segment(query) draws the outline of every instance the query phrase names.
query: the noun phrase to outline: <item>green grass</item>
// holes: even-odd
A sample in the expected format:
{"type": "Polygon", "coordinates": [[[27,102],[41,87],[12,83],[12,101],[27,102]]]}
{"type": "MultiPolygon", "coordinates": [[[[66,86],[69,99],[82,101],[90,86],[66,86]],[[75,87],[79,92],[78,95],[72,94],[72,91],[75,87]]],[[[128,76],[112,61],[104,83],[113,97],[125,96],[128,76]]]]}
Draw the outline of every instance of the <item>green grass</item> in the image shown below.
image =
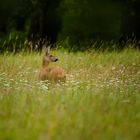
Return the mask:
{"type": "Polygon", "coordinates": [[[67,79],[66,83],[56,84],[55,85],[50,83],[45,84],[36,80],[37,71],[41,65],[41,55],[32,53],[31,54],[23,53],[17,54],[15,55],[9,54],[0,55],[0,140],[92,140],[90,139],[99,140],[140,140],[140,62],[140,52],[136,50],[127,49],[120,52],[98,52],[70,53],[58,51],[53,51],[52,53],[59,57],[59,61],[53,64],[61,66],[67,71],[67,79]]]}

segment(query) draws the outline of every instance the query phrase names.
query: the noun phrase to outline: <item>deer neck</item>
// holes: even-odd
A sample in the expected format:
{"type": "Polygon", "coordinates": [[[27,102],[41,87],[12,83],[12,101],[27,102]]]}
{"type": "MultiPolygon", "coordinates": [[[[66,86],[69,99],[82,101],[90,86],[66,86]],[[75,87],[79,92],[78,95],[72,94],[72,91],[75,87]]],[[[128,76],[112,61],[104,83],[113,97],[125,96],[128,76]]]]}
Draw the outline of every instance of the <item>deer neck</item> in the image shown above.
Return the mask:
{"type": "Polygon", "coordinates": [[[44,62],[43,60],[42,67],[44,68],[48,68],[49,66],[49,62],[44,62]]]}

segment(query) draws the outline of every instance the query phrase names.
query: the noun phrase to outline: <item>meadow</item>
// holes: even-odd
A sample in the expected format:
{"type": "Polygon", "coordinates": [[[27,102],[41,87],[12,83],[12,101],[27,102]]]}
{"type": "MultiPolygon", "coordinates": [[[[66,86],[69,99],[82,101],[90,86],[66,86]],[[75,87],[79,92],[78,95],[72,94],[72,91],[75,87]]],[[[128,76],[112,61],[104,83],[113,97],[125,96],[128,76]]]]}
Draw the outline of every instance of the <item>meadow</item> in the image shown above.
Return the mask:
{"type": "Polygon", "coordinates": [[[85,52],[69,53],[63,50],[53,50],[52,54],[58,57],[59,61],[51,65],[58,65],[64,68],[67,73],[67,79],[65,83],[58,83],[56,84],[48,82],[39,82],[36,77],[38,70],[41,66],[42,54],[36,53],[2,54],[0,56],[0,140],[92,140],[90,139],[99,140],[140,140],[140,51],[133,49],[125,49],[119,52],[115,51],[109,52],[95,52],[97,51],[85,52]]]}

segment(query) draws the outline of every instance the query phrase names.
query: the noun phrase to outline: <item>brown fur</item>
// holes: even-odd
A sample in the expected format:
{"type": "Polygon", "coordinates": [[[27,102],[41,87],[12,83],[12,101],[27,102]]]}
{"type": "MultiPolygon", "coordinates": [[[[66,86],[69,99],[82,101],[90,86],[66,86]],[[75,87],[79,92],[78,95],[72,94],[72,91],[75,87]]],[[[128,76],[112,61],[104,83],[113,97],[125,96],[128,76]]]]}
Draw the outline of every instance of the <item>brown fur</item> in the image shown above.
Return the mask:
{"type": "Polygon", "coordinates": [[[39,80],[43,80],[43,81],[45,80],[56,81],[54,82],[59,81],[65,81],[66,79],[66,77],[65,72],[63,68],[57,66],[55,67],[49,67],[50,62],[56,62],[58,59],[57,58],[53,56],[48,53],[46,53],[43,57],[42,66],[39,72],[39,80]]]}

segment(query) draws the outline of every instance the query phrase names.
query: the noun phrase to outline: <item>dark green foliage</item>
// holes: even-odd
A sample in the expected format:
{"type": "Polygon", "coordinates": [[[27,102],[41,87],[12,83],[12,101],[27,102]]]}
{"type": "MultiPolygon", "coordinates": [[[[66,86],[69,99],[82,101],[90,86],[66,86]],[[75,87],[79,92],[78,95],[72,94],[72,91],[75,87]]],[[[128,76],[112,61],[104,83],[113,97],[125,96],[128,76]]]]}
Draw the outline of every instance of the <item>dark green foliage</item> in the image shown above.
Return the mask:
{"type": "Polygon", "coordinates": [[[15,53],[21,51],[28,48],[26,48],[27,46],[25,38],[26,35],[24,33],[16,32],[12,32],[8,34],[7,35],[0,39],[0,53],[7,52],[5,51],[10,52],[11,52],[15,53]]]}
{"type": "Polygon", "coordinates": [[[117,37],[119,33],[120,29],[120,25],[121,21],[120,22],[121,12],[119,3],[115,2],[105,1],[91,1],[93,0],[80,1],[82,0],[70,2],[68,0],[64,0],[63,4],[62,5],[63,9],[65,9],[65,14],[63,14],[63,27],[62,32],[60,35],[60,37],[64,38],[67,36],[68,36],[74,40],[78,41],[90,39],[95,39],[99,38],[106,39],[113,39],[117,37]]]}
{"type": "MultiPolygon", "coordinates": [[[[63,42],[64,47],[69,49],[76,50],[86,50],[85,46],[88,46],[88,48],[99,48],[105,49],[103,43],[99,42],[110,42],[119,40],[117,48],[120,48],[124,46],[125,42],[133,36],[135,40],[140,40],[140,29],[139,24],[140,20],[140,1],[138,0],[83,0],[54,0],[56,1],[50,0],[5,0],[0,2],[0,52],[3,52],[5,50],[15,51],[15,47],[10,46],[15,46],[14,44],[19,42],[12,40],[12,45],[8,45],[9,39],[9,34],[12,35],[12,38],[17,38],[17,34],[21,40],[20,42],[22,45],[25,41],[27,39],[33,43],[33,48],[35,48],[36,42],[40,42],[38,46],[39,50],[41,50],[43,45],[42,40],[46,40],[52,44],[56,42],[63,42]]],[[[17,50],[22,49],[26,46],[25,45],[19,46],[17,45],[17,50]]]]}

